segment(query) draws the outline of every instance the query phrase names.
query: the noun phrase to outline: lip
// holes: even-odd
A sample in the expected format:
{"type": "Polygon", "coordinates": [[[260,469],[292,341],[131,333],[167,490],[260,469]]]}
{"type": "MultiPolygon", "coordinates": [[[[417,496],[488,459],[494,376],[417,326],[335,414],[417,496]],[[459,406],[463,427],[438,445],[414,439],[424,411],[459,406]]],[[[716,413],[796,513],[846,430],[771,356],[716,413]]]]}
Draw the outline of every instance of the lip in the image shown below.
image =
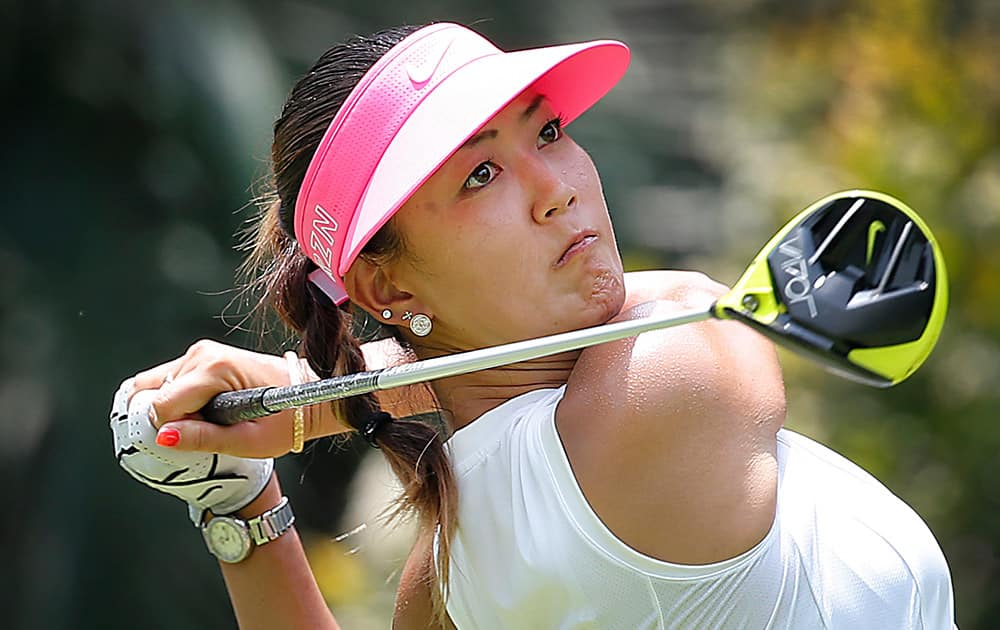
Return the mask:
{"type": "Polygon", "coordinates": [[[598,239],[598,235],[596,231],[590,229],[586,229],[576,233],[554,265],[555,268],[560,268],[566,264],[579,253],[586,249],[598,239]]]}

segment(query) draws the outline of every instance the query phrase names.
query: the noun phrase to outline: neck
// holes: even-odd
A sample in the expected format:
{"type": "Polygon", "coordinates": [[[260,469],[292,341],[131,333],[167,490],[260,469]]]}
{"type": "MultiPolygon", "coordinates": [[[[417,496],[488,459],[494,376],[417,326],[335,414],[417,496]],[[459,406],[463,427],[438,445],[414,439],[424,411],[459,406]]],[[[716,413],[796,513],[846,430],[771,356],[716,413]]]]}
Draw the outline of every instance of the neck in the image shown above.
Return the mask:
{"type": "Polygon", "coordinates": [[[567,382],[580,351],[573,351],[547,357],[434,381],[431,385],[440,408],[448,412],[452,430],[457,430],[467,425],[486,412],[515,397],[537,389],[560,387],[567,382]]]}

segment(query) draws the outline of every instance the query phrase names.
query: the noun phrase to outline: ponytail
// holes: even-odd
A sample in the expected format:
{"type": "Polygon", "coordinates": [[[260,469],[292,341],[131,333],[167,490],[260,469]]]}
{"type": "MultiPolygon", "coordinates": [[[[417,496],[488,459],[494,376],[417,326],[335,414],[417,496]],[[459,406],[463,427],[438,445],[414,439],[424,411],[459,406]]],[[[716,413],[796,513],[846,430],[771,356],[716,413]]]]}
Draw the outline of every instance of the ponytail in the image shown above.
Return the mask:
{"type": "MultiPolygon", "coordinates": [[[[274,312],[290,333],[299,339],[300,353],[322,379],[366,370],[359,341],[353,334],[353,316],[349,306],[337,306],[307,278],[316,267],[303,253],[293,237],[294,205],[306,169],[328,125],[352,88],[381,55],[419,27],[407,27],[380,32],[369,38],[356,37],[326,52],[308,74],[295,85],[275,126],[272,156],[274,174],[273,191],[260,199],[260,214],[243,242],[248,255],[240,269],[242,297],[250,299],[252,313],[274,312]]],[[[436,612],[443,621],[449,571],[449,551],[457,513],[457,486],[444,446],[442,426],[411,418],[385,421],[365,438],[381,449],[403,490],[388,511],[390,523],[415,516],[420,537],[437,537],[434,575],[429,573],[436,612]]],[[[373,394],[347,398],[329,403],[337,417],[360,432],[381,411],[373,394]]],[[[369,241],[360,255],[375,263],[393,260],[404,252],[404,242],[390,221],[369,241]]]]}

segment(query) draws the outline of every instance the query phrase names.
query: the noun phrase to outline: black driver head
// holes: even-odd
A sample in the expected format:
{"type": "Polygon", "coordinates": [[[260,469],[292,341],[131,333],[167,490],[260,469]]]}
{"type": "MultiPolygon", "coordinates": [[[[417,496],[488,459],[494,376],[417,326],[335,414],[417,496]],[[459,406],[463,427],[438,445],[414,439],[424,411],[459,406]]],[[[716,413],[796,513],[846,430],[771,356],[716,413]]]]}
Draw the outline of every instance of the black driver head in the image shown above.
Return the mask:
{"type": "Polygon", "coordinates": [[[864,383],[884,387],[902,381],[922,363],[937,341],[947,307],[947,279],[940,249],[924,222],[907,205],[885,194],[867,191],[847,191],[822,199],[797,216],[766,245],[731,292],[718,301],[716,315],[742,320],[776,341],[821,362],[830,369],[864,383]]]}

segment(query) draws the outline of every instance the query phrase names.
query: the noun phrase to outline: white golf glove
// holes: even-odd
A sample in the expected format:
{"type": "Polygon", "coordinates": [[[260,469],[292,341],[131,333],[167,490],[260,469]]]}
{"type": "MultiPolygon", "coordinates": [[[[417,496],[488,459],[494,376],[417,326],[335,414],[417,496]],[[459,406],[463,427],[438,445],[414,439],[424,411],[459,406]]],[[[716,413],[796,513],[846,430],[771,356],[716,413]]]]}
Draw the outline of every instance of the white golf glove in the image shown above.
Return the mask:
{"type": "Polygon", "coordinates": [[[150,420],[150,409],[156,390],[138,391],[129,403],[129,399],[134,389],[134,378],[123,382],[114,398],[110,416],[110,424],[114,437],[115,452],[120,465],[136,480],[159,491],[178,497],[188,503],[190,516],[195,525],[200,525],[205,509],[221,515],[230,514],[245,506],[258,496],[268,482],[273,470],[273,459],[251,459],[211,453],[180,451],[156,445],[157,430],[150,420]]]}

